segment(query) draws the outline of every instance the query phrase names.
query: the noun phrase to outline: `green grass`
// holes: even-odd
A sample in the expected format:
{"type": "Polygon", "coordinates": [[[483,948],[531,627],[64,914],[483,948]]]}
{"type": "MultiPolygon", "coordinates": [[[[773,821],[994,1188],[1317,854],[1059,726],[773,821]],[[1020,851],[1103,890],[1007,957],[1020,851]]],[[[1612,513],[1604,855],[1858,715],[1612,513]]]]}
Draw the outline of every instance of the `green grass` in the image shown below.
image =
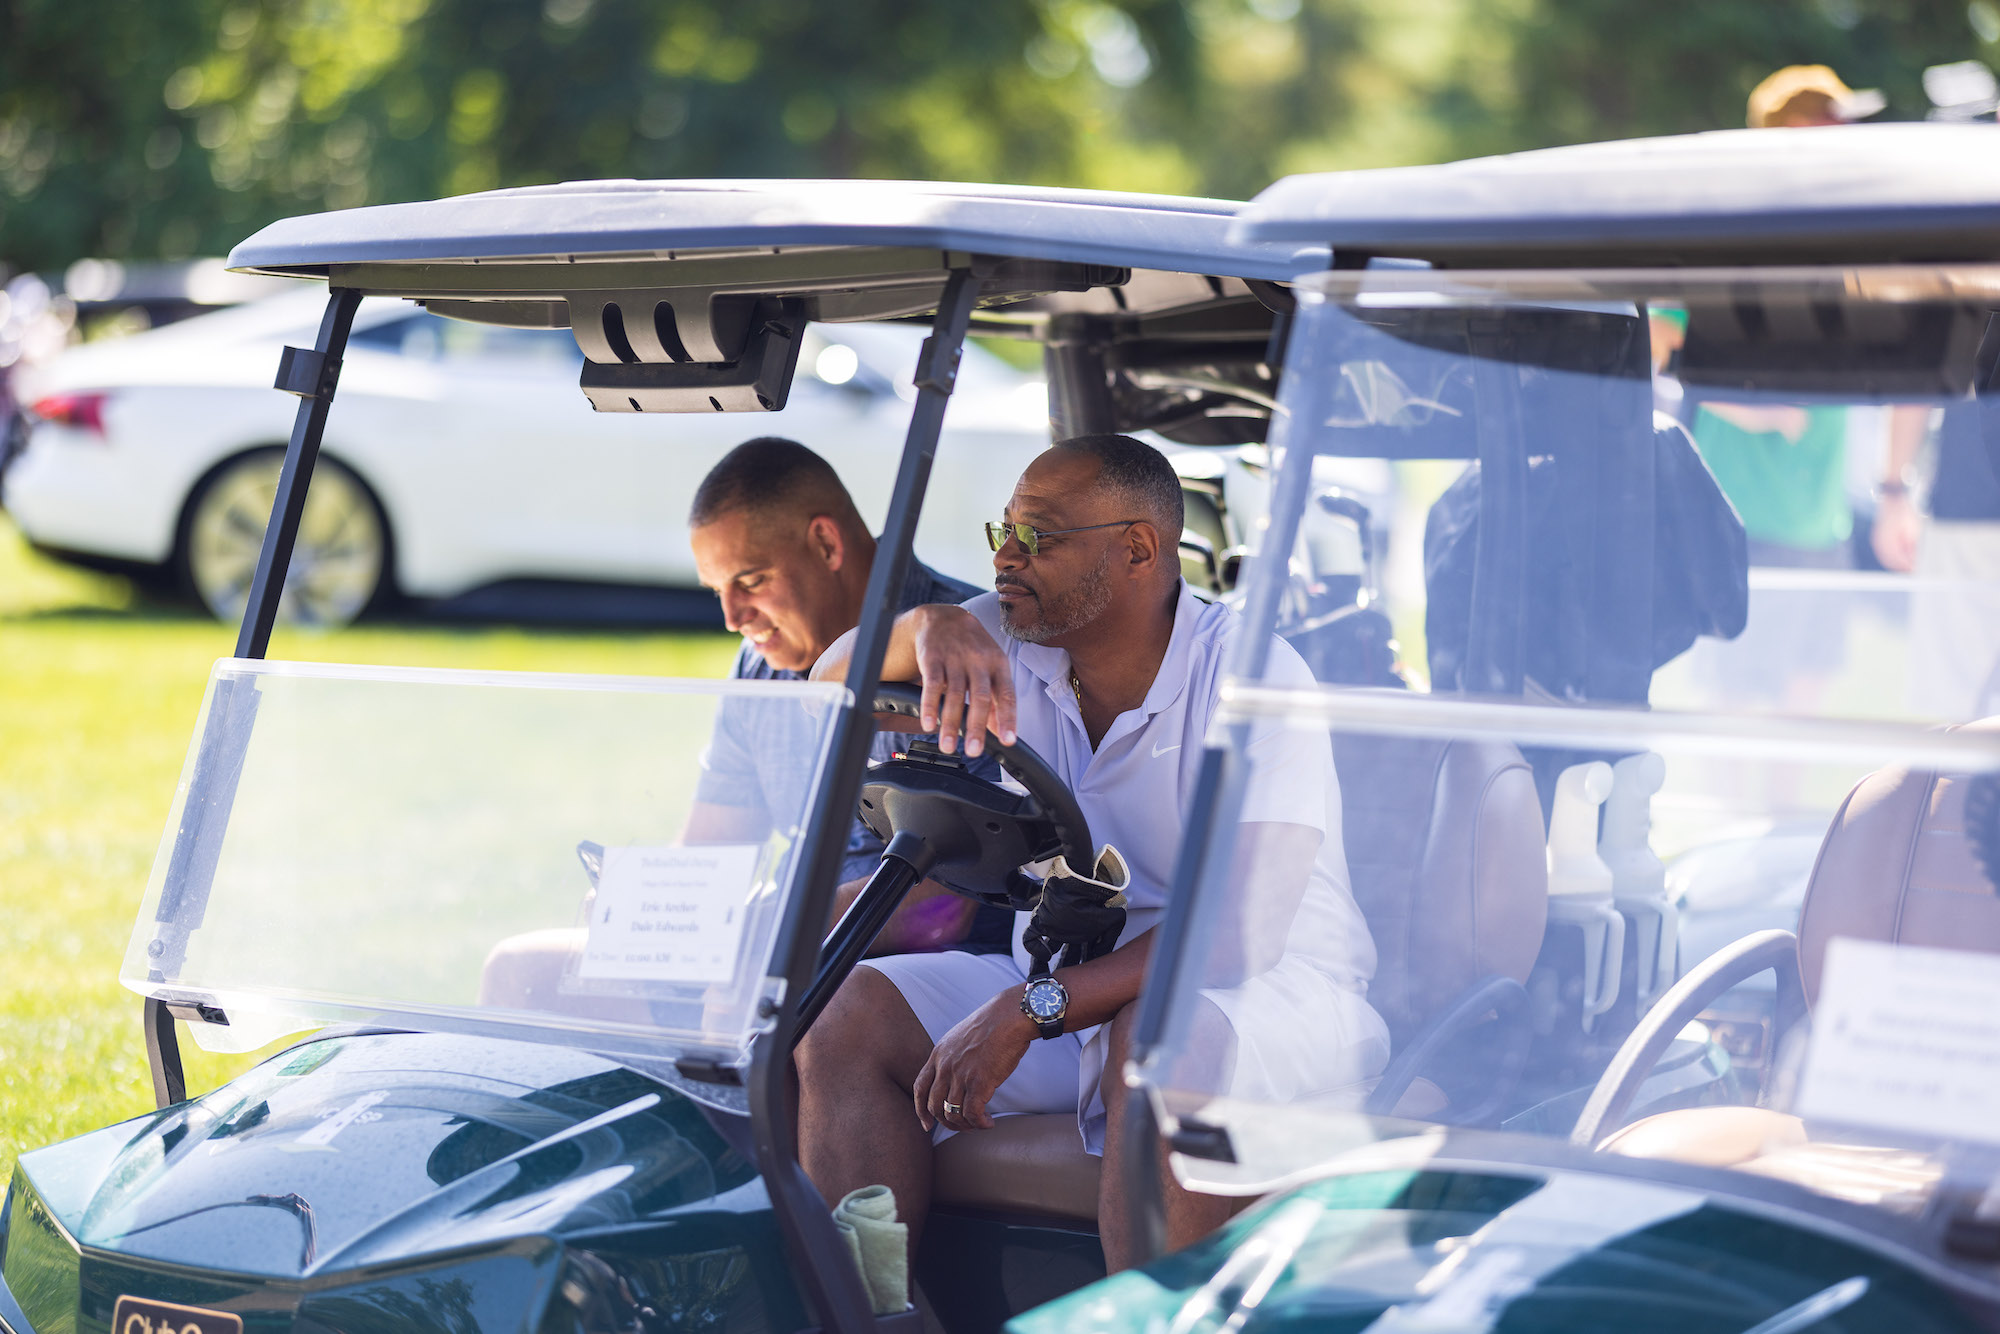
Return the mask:
{"type": "MultiPolygon", "coordinates": [[[[19,1152],[148,1110],[152,1095],[139,1026],[140,1000],[117,983],[117,972],[186,753],[211,664],[233,650],[234,631],[181,606],[149,598],[123,579],[79,572],[37,557],[0,515],[0,1180],[9,1174],[19,1152]]],[[[342,662],[674,676],[725,675],[738,641],[721,634],[567,632],[378,622],[327,635],[280,630],[271,646],[270,657],[342,662]]],[[[211,1088],[249,1064],[251,1058],[210,1056],[183,1041],[191,1090],[211,1088]]]]}

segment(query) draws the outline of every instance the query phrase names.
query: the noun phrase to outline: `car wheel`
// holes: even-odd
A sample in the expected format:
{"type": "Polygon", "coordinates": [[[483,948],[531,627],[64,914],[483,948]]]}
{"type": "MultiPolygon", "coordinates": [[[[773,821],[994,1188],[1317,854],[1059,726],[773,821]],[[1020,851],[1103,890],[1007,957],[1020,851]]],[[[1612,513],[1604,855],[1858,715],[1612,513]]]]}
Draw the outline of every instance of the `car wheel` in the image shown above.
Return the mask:
{"type": "MultiPolygon", "coordinates": [[[[295,624],[323,628],[341,627],[357,618],[385,587],[390,536],[382,512],[366,485],[350,469],[323,457],[314,470],[279,611],[280,617],[295,624]]],[[[237,622],[243,615],[272,507],[284,458],[275,451],[247,455],[228,462],[204,480],[186,510],[177,560],[184,585],[219,619],[237,622]]]]}

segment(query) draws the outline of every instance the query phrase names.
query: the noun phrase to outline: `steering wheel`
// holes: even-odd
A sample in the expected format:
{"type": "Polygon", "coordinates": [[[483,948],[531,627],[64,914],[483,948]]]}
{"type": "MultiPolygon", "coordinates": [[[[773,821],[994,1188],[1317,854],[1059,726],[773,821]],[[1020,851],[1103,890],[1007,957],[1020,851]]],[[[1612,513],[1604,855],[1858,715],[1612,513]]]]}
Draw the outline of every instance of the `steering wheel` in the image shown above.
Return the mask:
{"type": "MultiPolygon", "coordinates": [[[[1019,873],[1022,866],[1062,854],[1071,866],[1088,874],[1096,858],[1096,847],[1075,796],[1050,765],[1022,740],[1006,746],[989,734],[987,750],[1027,792],[1017,793],[971,773],[962,754],[944,755],[931,741],[913,738],[909,752],[871,770],[864,781],[858,817],[886,843],[902,832],[920,837],[934,859],[926,873],[955,892],[985,904],[1012,910],[1032,908],[1040,887],[1019,873]]],[[[919,719],[922,691],[913,685],[883,682],[878,688],[872,711],[919,719]]]]}
{"type": "MultiPolygon", "coordinates": [[[[1095,845],[1075,796],[1050,766],[1024,742],[1004,745],[989,737],[993,758],[1027,790],[1019,793],[972,773],[963,754],[943,754],[932,740],[913,738],[907,752],[868,771],[861,789],[858,816],[886,845],[880,867],[824,944],[815,976],[800,999],[795,1040],[803,1036],[917,879],[928,875],[964,897],[1005,910],[1034,912],[1025,939],[1032,956],[1045,959],[1058,948],[1068,960],[1074,948],[1085,959],[1111,947],[1124,921],[1124,909],[1078,895],[1069,881],[1036,882],[1021,868],[1061,854],[1072,868],[1094,868],[1095,845]]],[[[921,693],[906,684],[882,683],[873,702],[873,712],[921,718],[921,693]]]]}

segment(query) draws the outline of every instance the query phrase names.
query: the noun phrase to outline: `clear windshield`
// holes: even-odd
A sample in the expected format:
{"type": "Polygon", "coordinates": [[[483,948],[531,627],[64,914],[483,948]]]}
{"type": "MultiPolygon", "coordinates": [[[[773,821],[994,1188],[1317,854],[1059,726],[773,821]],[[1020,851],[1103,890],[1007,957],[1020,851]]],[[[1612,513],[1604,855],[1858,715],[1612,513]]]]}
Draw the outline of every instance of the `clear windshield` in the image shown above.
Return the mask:
{"type": "Polygon", "coordinates": [[[1480,274],[1374,270],[1303,279],[1274,440],[1273,516],[1243,579],[1245,616],[1280,638],[1246,637],[1209,742],[1223,756],[1215,808],[1198,813],[1196,902],[1171,990],[1169,1037],[1143,1073],[1176,1117],[1225,1130],[1230,1155],[1179,1154],[1182,1175],[1246,1192],[1321,1167],[1344,1147],[1432,1126],[1514,1131],[1606,1152],[1726,1168],[1885,1208],[1921,1209],[1955,1173],[1982,1189],[1994,1176],[1980,1127],[2000,1120],[2000,830],[2000,721],[2000,648],[2000,275],[1988,269],[1862,271],[1480,274]],[[1315,520],[1355,509],[1325,483],[1330,463],[1391,460],[1395,490],[1352,516],[1369,554],[1358,579],[1325,579],[1309,538],[1315,520]],[[1306,827],[1269,812],[1306,808],[1318,792],[1331,815],[1306,827]],[[1342,881],[1313,852],[1338,840],[1342,881]]]}
{"type": "Polygon", "coordinates": [[[690,681],[352,667],[226,660],[217,665],[121,976],[127,987],[176,1005],[204,1046],[239,1051],[326,1021],[352,1020],[523,1036],[621,1054],[739,1059],[753,1029],[776,926],[841,688],[800,682],[690,681]]]}

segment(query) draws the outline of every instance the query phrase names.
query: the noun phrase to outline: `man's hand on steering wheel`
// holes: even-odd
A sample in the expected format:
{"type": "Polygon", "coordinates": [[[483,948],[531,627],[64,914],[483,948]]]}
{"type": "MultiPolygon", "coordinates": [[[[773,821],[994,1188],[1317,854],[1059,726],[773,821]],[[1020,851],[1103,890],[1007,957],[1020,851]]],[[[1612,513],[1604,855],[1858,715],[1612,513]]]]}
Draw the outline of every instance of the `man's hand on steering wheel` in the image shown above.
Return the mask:
{"type": "Polygon", "coordinates": [[[912,614],[915,657],[922,684],[922,724],[925,730],[938,732],[940,751],[952,754],[962,733],[967,756],[977,756],[983,752],[985,735],[990,729],[1006,746],[1015,743],[1016,705],[1008,659],[982,624],[970,613],[958,607],[936,605],[919,608],[912,614]]]}

